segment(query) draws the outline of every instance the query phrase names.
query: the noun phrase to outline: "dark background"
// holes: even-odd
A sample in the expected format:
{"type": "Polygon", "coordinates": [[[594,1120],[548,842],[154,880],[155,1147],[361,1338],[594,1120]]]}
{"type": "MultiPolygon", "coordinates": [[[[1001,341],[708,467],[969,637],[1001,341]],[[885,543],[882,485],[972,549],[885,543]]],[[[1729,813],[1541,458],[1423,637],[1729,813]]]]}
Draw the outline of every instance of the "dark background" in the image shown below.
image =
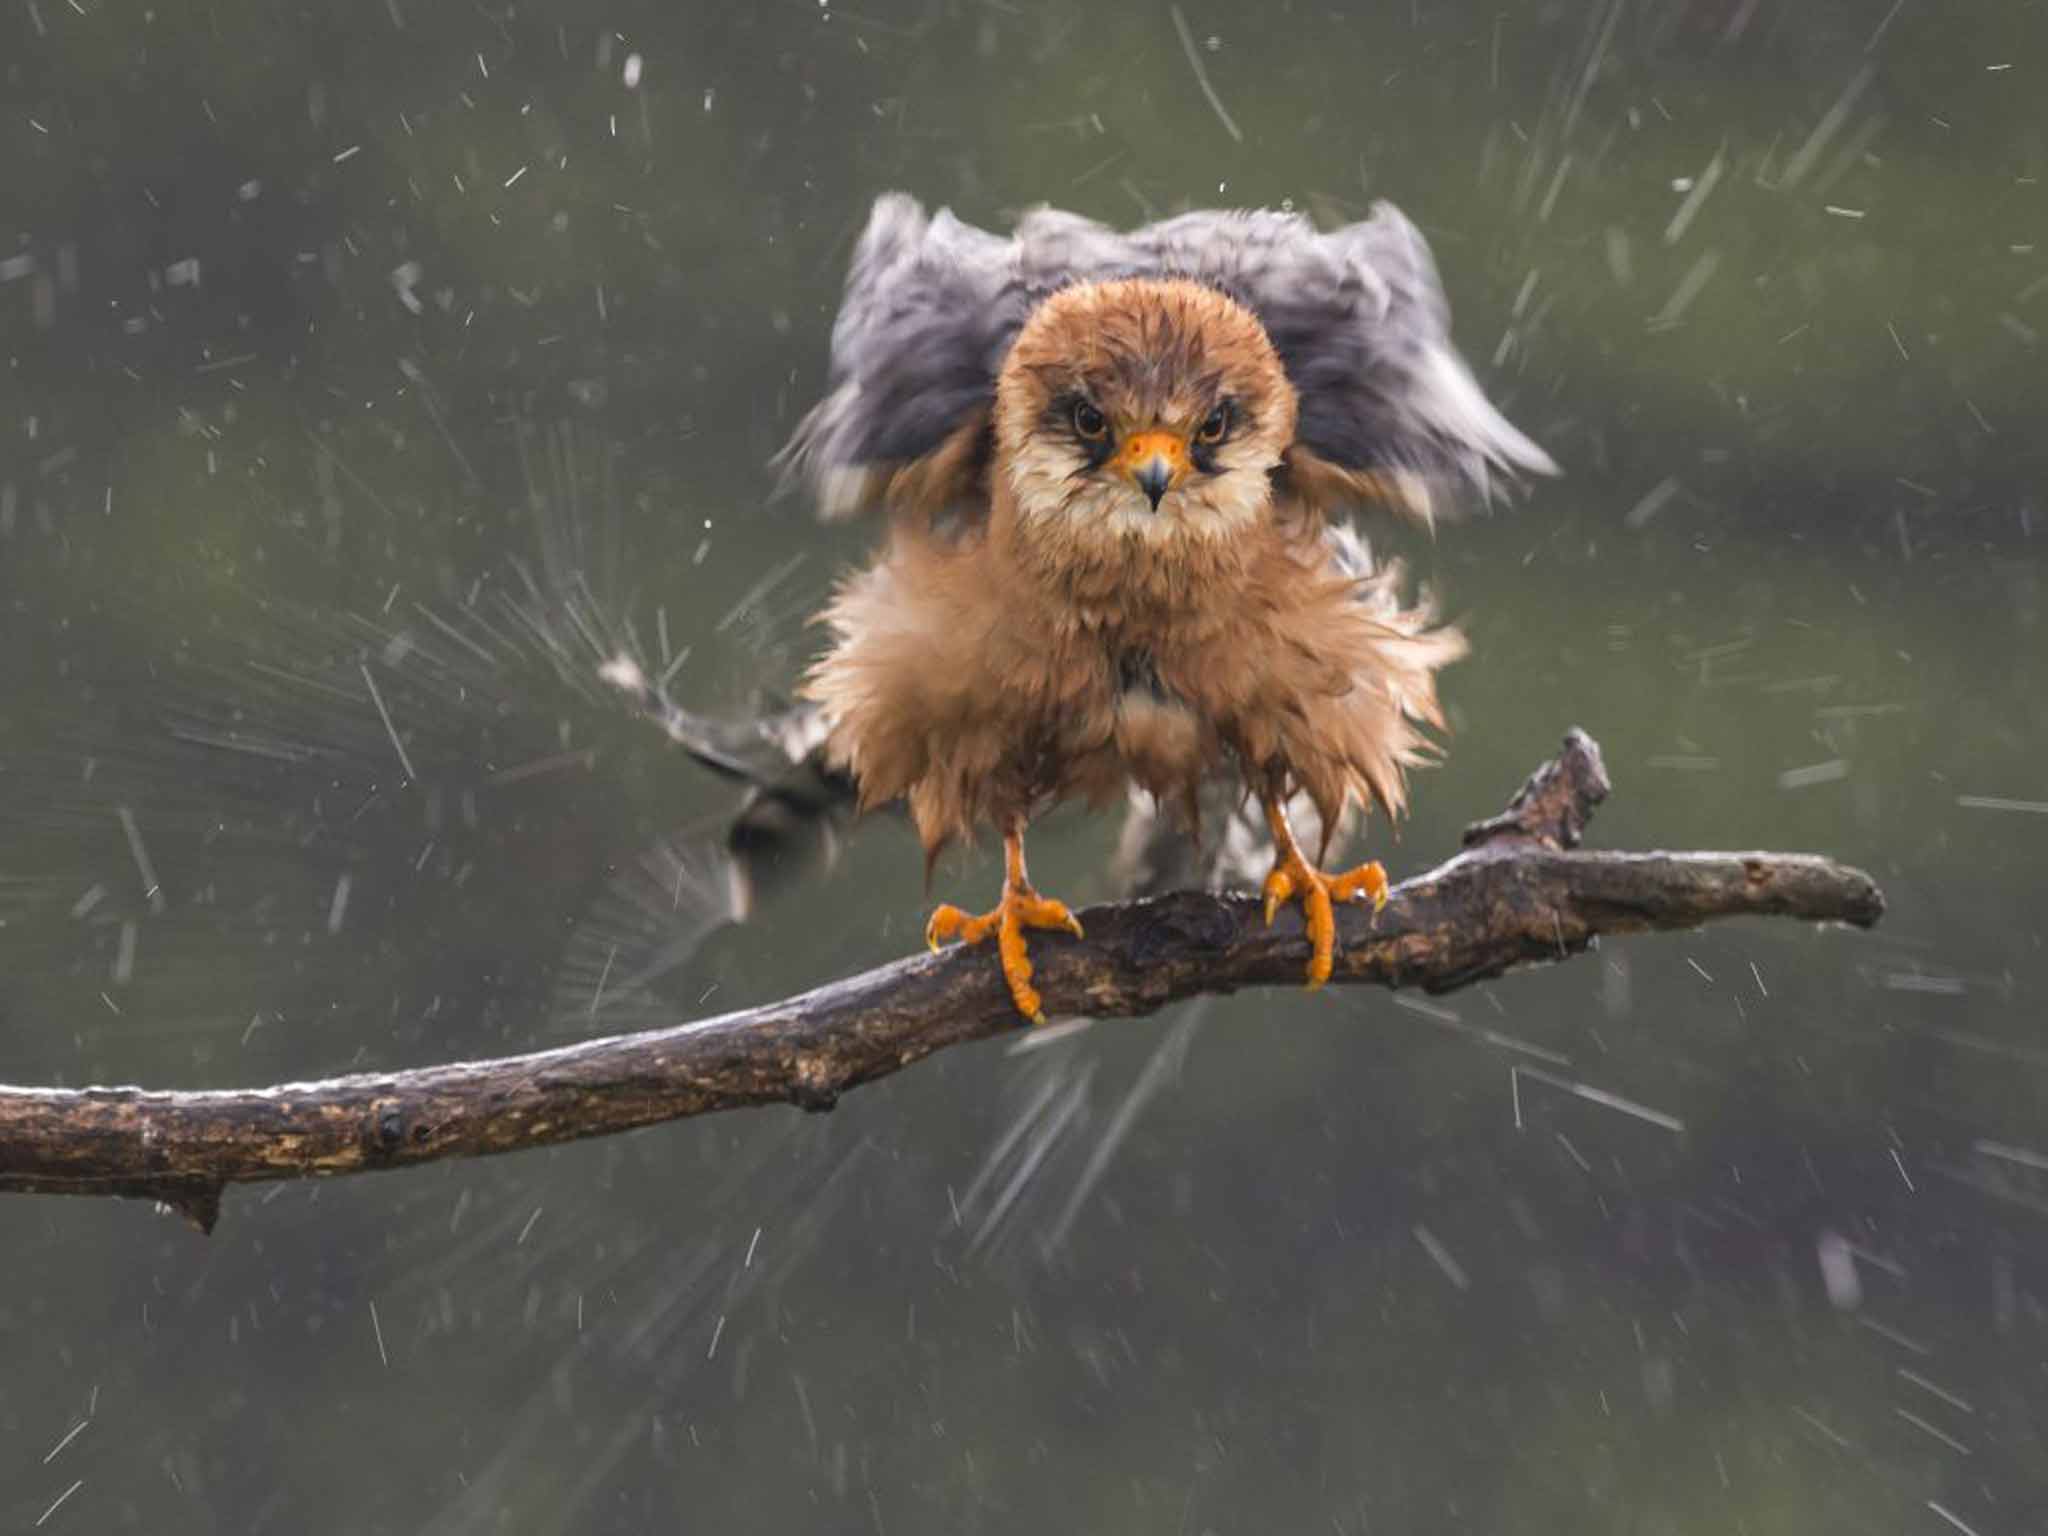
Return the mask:
{"type": "MultiPolygon", "coordinates": [[[[230,1086],[500,1053],[761,1001],[906,951],[926,909],[910,834],[884,819],[734,927],[718,835],[735,801],[596,684],[598,656],[637,643],[694,707],[733,713],[787,690],[817,639],[803,623],[866,531],[820,532],[763,467],[817,387],[849,242],[875,193],[898,186],[994,226],[1039,200],[1125,223],[1195,205],[1286,202],[1336,221],[1392,197],[1435,242],[1467,352],[1497,398],[1567,469],[1516,507],[1403,543],[1476,641],[1447,683],[1456,739],[1387,857],[1398,876],[1440,857],[1577,723],[1603,740],[1618,791],[1593,830],[1601,845],[1820,848],[1872,869],[1893,906],[1874,936],[1750,923],[1640,941],[1443,1000],[1259,993],[1043,1042],[960,1051],[853,1095],[829,1118],[770,1109],[488,1163],[234,1192],[211,1241],[132,1203],[0,1198],[0,1521],[51,1530],[646,1531],[2022,1532],[2048,1523],[2042,873],[2048,842],[2042,562],[2048,6],[1993,0],[1622,0],[1184,8],[1179,18],[1231,124],[1205,100],[1170,7],[1011,3],[169,6],[14,0],[0,39],[0,1082],[230,1086]],[[1523,1078],[1521,1064],[1684,1120],[1683,1134],[1523,1078]]],[[[1101,896],[1113,822],[1064,813],[1033,839],[1040,882],[1075,901],[1101,896]]],[[[980,905],[995,873],[987,853],[943,865],[936,894],[980,905]]]]}

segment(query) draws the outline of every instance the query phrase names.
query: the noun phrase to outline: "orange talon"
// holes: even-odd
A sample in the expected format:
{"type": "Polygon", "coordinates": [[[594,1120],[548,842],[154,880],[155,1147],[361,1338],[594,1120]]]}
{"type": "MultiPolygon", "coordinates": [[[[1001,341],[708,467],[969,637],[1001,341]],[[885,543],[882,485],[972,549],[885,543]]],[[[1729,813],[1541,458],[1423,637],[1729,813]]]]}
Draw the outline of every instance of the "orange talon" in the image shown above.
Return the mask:
{"type": "Polygon", "coordinates": [[[1034,1026],[1045,1022],[1040,995],[1030,984],[1032,970],[1024,935],[1026,928],[1062,929],[1081,939],[1084,929],[1063,902],[1040,896],[1029,881],[1024,866],[1021,829],[1005,833],[1005,883],[998,905],[987,913],[972,915],[948,903],[935,909],[927,923],[926,940],[933,950],[954,937],[968,945],[981,943],[993,933],[996,937],[1001,968],[1017,1010],[1034,1026]]]}
{"type": "Polygon", "coordinates": [[[1309,864],[1296,841],[1279,799],[1267,796],[1265,806],[1275,843],[1276,860],[1263,885],[1265,922],[1270,926],[1280,905],[1299,898],[1311,947],[1306,985],[1311,991],[1323,985],[1332,973],[1335,942],[1334,902],[1369,896],[1376,914],[1387,902],[1389,885],[1383,866],[1375,860],[1339,875],[1328,875],[1309,864]]]}

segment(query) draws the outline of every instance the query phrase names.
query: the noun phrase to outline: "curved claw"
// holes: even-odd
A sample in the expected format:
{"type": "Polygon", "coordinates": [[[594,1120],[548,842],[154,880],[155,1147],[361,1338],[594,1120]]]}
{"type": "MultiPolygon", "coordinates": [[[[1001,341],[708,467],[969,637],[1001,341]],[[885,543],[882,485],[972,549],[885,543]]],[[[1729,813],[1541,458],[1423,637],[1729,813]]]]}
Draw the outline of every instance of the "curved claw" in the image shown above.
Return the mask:
{"type": "Polygon", "coordinates": [[[1295,880],[1285,863],[1277,863],[1264,881],[1264,923],[1270,928],[1279,907],[1291,899],[1296,889],[1295,880]]]}
{"type": "Polygon", "coordinates": [[[1019,920],[1024,926],[1031,927],[1063,929],[1077,939],[1085,937],[1081,924],[1064,903],[1058,900],[1027,893],[1017,903],[1019,920]]]}

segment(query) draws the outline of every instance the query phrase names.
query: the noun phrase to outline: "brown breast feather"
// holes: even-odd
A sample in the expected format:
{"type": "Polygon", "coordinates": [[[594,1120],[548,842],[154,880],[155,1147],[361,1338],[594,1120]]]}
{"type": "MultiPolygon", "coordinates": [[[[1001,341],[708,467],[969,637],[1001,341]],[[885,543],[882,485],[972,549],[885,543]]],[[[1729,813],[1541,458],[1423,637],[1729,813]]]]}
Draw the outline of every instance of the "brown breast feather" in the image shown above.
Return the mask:
{"type": "Polygon", "coordinates": [[[1135,570],[1119,586],[1134,599],[1122,608],[1063,589],[1019,564],[1000,538],[898,529],[874,563],[844,582],[823,616],[836,641],[804,683],[834,719],[829,752],[856,777],[867,805],[906,796],[927,850],[1037,811],[1052,799],[1111,799],[1129,778],[1156,795],[1191,806],[1200,783],[1234,757],[1255,787],[1305,790],[1331,823],[1350,797],[1398,813],[1405,800],[1405,770],[1432,755],[1426,726],[1442,726],[1433,674],[1465,652],[1462,634],[1437,625],[1430,605],[1402,606],[1398,566],[1362,575],[1337,567],[1310,520],[1280,517],[1244,555],[1241,570],[1191,582],[1135,570]]]}

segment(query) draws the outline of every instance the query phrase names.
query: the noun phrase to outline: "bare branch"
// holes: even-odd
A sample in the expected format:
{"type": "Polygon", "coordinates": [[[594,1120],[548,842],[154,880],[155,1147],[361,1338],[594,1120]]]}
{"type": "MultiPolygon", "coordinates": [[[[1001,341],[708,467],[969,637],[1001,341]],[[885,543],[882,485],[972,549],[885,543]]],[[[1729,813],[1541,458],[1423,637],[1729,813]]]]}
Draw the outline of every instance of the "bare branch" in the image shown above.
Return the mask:
{"type": "MultiPolygon", "coordinates": [[[[245,1090],[154,1092],[134,1088],[0,1089],[0,1191],[140,1196],[165,1202],[210,1231],[226,1184],[347,1174],[548,1145],[720,1110],[776,1102],[829,1110],[839,1095],[947,1047],[1022,1028],[990,955],[960,950],[898,961],[780,1002],[700,1021],[500,1059],[245,1090]]],[[[1334,982],[1447,991],[1520,967],[1553,962],[1583,951],[1601,934],[1691,928],[1711,919],[1764,914],[1869,927],[1883,914],[1883,897],[1868,875],[1820,857],[1780,853],[1576,852],[1579,832],[1609,787],[1596,743],[1574,730],[1558,759],[1541,767],[1502,815],[1469,829],[1464,852],[1395,888],[1383,912],[1341,908],[1334,982]]],[[[1088,909],[1085,942],[1047,935],[1033,939],[1036,980],[1053,1014],[1133,1017],[1197,994],[1300,982],[1305,951],[1297,919],[1264,928],[1254,899],[1185,892],[1088,909]]]]}

